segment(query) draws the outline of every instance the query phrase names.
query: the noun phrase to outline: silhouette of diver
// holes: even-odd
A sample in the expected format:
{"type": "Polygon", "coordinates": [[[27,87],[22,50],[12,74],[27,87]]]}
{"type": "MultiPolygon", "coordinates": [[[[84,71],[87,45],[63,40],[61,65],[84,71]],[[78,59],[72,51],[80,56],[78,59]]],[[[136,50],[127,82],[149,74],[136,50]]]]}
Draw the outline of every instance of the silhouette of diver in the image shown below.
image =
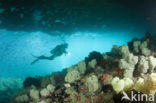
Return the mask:
{"type": "Polygon", "coordinates": [[[36,58],[32,63],[31,61],[31,65],[34,64],[40,60],[52,60],[59,56],[61,56],[64,52],[66,56],[67,52],[66,49],[68,48],[68,44],[66,43],[63,44],[57,45],[55,48],[50,51],[50,52],[52,55],[48,57],[49,56],[40,55],[42,56],[33,56],[36,58]]]}

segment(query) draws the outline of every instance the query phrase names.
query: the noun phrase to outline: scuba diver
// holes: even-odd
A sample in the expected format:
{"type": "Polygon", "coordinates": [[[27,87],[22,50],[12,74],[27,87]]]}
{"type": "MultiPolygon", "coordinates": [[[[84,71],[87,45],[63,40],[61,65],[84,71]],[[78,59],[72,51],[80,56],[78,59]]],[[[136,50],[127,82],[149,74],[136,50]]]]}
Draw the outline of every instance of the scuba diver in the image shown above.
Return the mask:
{"type": "Polygon", "coordinates": [[[66,49],[68,48],[68,44],[66,43],[63,44],[57,45],[55,48],[50,51],[50,53],[53,55],[49,56],[43,56],[45,55],[38,56],[34,56],[36,59],[30,64],[34,64],[40,60],[52,60],[59,56],[61,56],[64,52],[66,56],[67,52],[66,49]]]}

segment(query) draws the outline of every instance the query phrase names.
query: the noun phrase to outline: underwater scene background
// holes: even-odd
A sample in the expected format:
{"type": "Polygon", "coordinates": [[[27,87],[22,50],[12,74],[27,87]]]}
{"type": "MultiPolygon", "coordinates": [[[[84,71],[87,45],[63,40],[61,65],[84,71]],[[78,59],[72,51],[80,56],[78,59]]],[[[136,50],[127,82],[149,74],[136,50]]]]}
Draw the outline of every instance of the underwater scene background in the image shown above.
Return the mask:
{"type": "MultiPolygon", "coordinates": [[[[155,69],[156,65],[155,53],[156,49],[155,47],[156,35],[155,37],[156,29],[156,0],[75,0],[0,0],[0,103],[122,103],[137,102],[132,100],[130,101],[125,100],[121,101],[123,91],[128,91],[134,87],[138,87],[135,91],[140,91],[141,93],[150,94],[156,91],[156,78],[155,69]],[[68,47],[64,48],[59,48],[60,44],[68,44],[68,47]],[[139,87],[139,82],[144,87],[139,87]],[[128,84],[123,86],[124,82],[128,84]],[[33,64],[34,60],[38,61],[33,64]],[[151,85],[151,87],[147,87],[147,85],[151,85]],[[121,62],[121,58],[124,62],[121,62]]],[[[147,103],[144,99],[143,102],[147,103]]]]}

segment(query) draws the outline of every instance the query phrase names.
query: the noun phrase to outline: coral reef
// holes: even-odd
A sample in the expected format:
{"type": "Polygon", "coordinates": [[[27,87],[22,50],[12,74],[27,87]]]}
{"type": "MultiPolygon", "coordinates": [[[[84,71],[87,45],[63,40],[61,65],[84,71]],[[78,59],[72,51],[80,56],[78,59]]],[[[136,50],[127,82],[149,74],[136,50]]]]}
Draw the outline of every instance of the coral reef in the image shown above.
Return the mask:
{"type": "Polygon", "coordinates": [[[145,56],[149,56],[151,54],[151,50],[149,48],[149,44],[150,40],[149,42],[149,37],[147,37],[141,40],[136,39],[138,40],[132,40],[132,42],[129,42],[129,46],[134,53],[135,54],[140,54],[145,56]]]}
{"type": "Polygon", "coordinates": [[[29,77],[27,78],[26,78],[24,82],[23,83],[23,84],[25,88],[30,87],[33,85],[36,87],[40,87],[41,86],[41,82],[40,82],[39,78],[35,78],[29,77]]]}
{"type": "Polygon", "coordinates": [[[80,61],[77,66],[78,68],[78,72],[79,70],[80,74],[84,74],[86,71],[86,63],[84,61],[80,61]]]}
{"type": "Polygon", "coordinates": [[[29,97],[25,94],[26,95],[22,95],[15,98],[16,102],[19,103],[25,103],[29,101],[29,97]]]}
{"type": "Polygon", "coordinates": [[[79,74],[78,70],[72,70],[68,72],[65,78],[65,81],[71,83],[75,82],[76,80],[80,79],[80,72],[79,74]]]}
{"type": "Polygon", "coordinates": [[[11,78],[7,77],[9,78],[3,77],[5,78],[1,77],[0,78],[0,103],[9,103],[9,101],[13,94],[14,94],[18,91],[19,91],[23,88],[22,84],[24,80],[25,79],[17,78],[13,77],[15,78],[11,78]]]}
{"type": "Polygon", "coordinates": [[[138,71],[141,73],[147,73],[149,68],[148,61],[145,56],[140,56],[140,59],[138,65],[138,71]]]}
{"type": "MultiPolygon", "coordinates": [[[[123,92],[129,94],[132,90],[136,95],[139,91],[140,95],[144,93],[148,95],[152,94],[154,95],[156,91],[156,54],[155,56],[156,47],[153,40],[151,36],[147,36],[142,39],[135,39],[128,43],[128,46],[125,45],[117,47],[115,44],[110,52],[102,54],[98,52],[91,52],[88,57],[74,65],[65,69],[61,72],[53,73],[51,75],[43,77],[37,77],[40,79],[32,78],[27,78],[24,83],[24,90],[16,95],[13,99],[14,103],[136,103],[132,101],[122,101],[123,92]]],[[[149,103],[145,101],[144,103],[149,103]]]]}
{"type": "Polygon", "coordinates": [[[127,77],[133,77],[133,73],[135,68],[135,64],[136,65],[138,61],[138,57],[133,55],[132,53],[130,54],[124,59],[120,59],[119,62],[119,68],[124,69],[124,76],[127,77]]]}
{"type": "Polygon", "coordinates": [[[129,78],[124,78],[120,80],[118,77],[114,77],[116,78],[113,78],[112,83],[111,83],[113,87],[114,90],[118,93],[124,91],[125,91],[131,88],[134,84],[133,80],[132,80],[129,78]]]}
{"type": "Polygon", "coordinates": [[[96,51],[94,51],[90,53],[88,57],[85,58],[85,61],[87,65],[88,65],[88,64],[91,60],[95,59],[97,63],[97,65],[102,66],[104,65],[103,59],[104,59],[102,54],[96,51]]]}
{"type": "Polygon", "coordinates": [[[36,101],[37,100],[39,100],[39,91],[34,89],[31,89],[30,92],[30,94],[29,94],[32,99],[36,101]]]}
{"type": "Polygon", "coordinates": [[[95,68],[95,67],[97,63],[96,59],[94,59],[92,60],[88,63],[89,68],[90,67],[91,68],[95,68]]]}
{"type": "Polygon", "coordinates": [[[49,90],[48,90],[45,88],[40,91],[40,95],[43,97],[48,97],[50,94],[49,90]]]}
{"type": "Polygon", "coordinates": [[[138,66],[138,68],[137,68],[140,73],[143,74],[141,73],[153,72],[156,67],[156,58],[152,56],[147,57],[143,56],[140,56],[138,66]]]}
{"type": "Polygon", "coordinates": [[[149,68],[152,73],[156,67],[156,58],[152,56],[149,56],[149,68]]]}
{"type": "Polygon", "coordinates": [[[125,45],[119,47],[116,45],[114,45],[111,51],[112,56],[118,57],[125,58],[129,55],[130,51],[129,52],[129,47],[125,45]]]}
{"type": "Polygon", "coordinates": [[[54,92],[55,88],[56,87],[51,84],[50,83],[47,87],[47,90],[52,93],[54,92]]]}
{"type": "Polygon", "coordinates": [[[99,87],[98,77],[94,75],[93,75],[89,77],[88,77],[85,84],[89,91],[90,93],[91,91],[91,93],[96,91],[100,88],[99,87]]]}
{"type": "Polygon", "coordinates": [[[150,94],[155,94],[156,92],[156,73],[152,73],[152,74],[148,76],[147,80],[145,80],[141,78],[139,78],[139,79],[136,83],[136,90],[144,93],[149,95],[150,94]]]}

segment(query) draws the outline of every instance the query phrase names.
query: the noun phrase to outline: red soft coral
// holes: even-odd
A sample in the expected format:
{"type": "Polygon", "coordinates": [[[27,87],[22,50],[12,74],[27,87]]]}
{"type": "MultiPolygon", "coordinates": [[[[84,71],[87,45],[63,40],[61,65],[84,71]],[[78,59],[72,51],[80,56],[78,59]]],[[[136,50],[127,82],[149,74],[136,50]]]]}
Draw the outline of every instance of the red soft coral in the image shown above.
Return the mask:
{"type": "Polygon", "coordinates": [[[109,80],[110,76],[109,74],[105,74],[101,76],[101,80],[105,82],[107,82],[109,80]]]}

